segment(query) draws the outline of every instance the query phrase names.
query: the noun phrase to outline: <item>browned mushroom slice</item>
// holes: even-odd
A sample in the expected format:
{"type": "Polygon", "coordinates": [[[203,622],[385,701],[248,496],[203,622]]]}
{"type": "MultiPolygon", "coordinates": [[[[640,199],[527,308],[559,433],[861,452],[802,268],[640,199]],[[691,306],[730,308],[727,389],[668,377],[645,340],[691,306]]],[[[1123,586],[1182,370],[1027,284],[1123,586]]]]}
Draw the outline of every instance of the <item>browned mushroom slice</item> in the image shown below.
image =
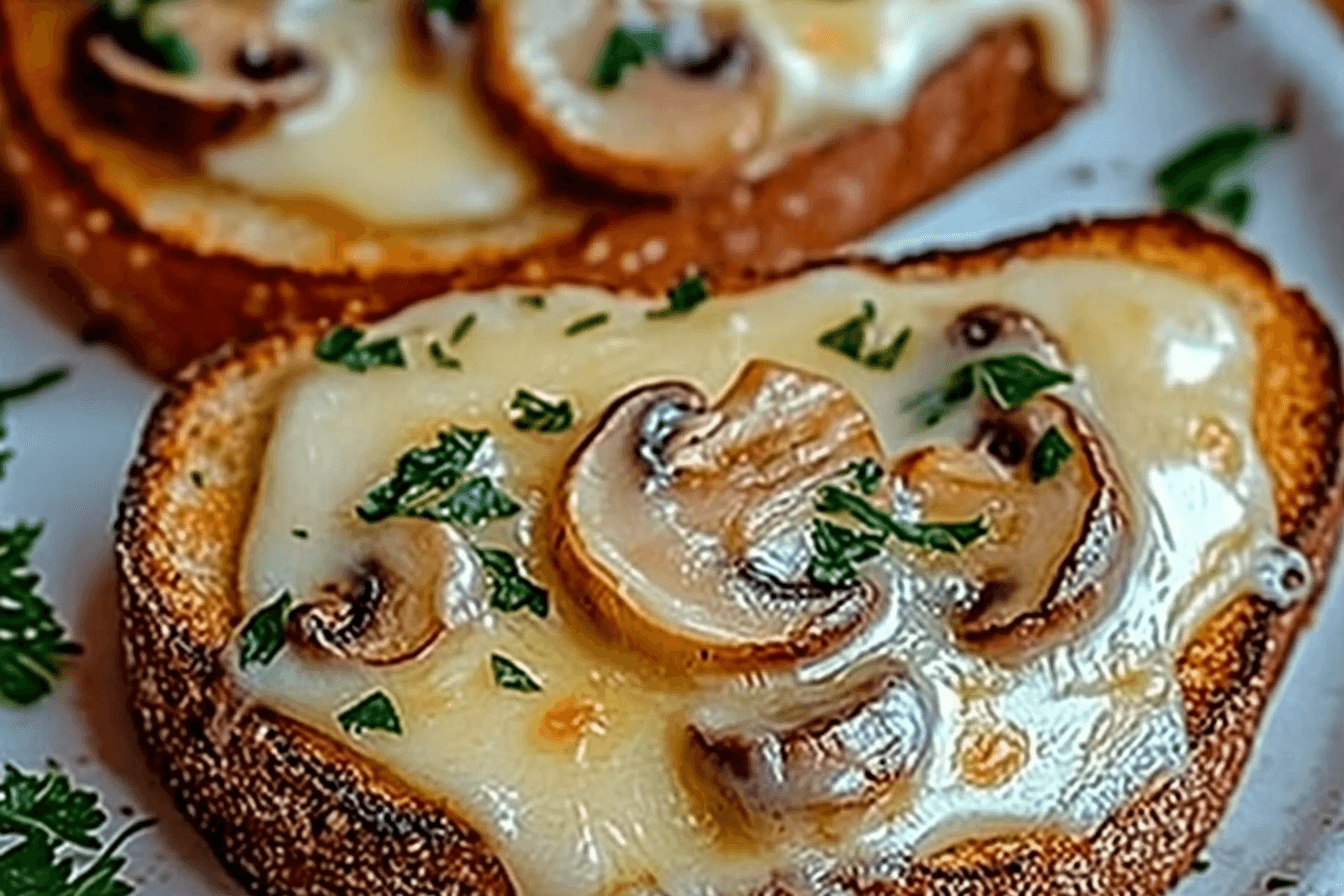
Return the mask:
{"type": "Polygon", "coordinates": [[[1041,397],[1006,415],[986,403],[975,439],[968,447],[930,447],[915,452],[899,461],[896,472],[919,500],[926,519],[933,522],[982,516],[989,521],[990,533],[964,551],[962,560],[979,589],[976,602],[958,612],[953,625],[963,640],[991,652],[1013,652],[1047,644],[1102,611],[1126,568],[1133,539],[1131,505],[1111,453],[1077,411],[1058,398],[1041,397]]]}
{"type": "Polygon", "coordinates": [[[357,550],[362,557],[342,580],[324,585],[317,596],[300,604],[289,617],[288,636],[292,642],[315,653],[375,665],[387,665],[407,661],[426,651],[448,628],[461,625],[484,612],[469,547],[448,527],[420,519],[395,519],[374,526],[357,550]]]}
{"type": "Polygon", "coordinates": [[[521,0],[485,5],[482,18],[486,80],[496,95],[516,113],[537,139],[567,165],[601,181],[634,191],[669,194],[693,189],[736,169],[764,140],[774,100],[774,87],[764,59],[747,33],[739,7],[652,2],[619,5],[613,0],[521,0]]]}
{"type": "Polygon", "coordinates": [[[845,680],[801,690],[787,689],[752,707],[705,709],[690,725],[690,747],[699,767],[752,813],[776,816],[799,810],[842,807],[870,802],[915,772],[928,747],[932,730],[931,705],[905,673],[886,663],[848,675],[845,680]]]}
{"type": "Polygon", "coordinates": [[[316,54],[274,34],[270,3],[243,4],[214,0],[166,0],[148,7],[143,18],[117,19],[105,7],[74,33],[72,90],[86,109],[103,123],[144,142],[187,153],[209,142],[254,131],[266,125],[275,114],[302,106],[320,95],[326,81],[325,68],[316,54]]]}
{"type": "Polygon", "coordinates": [[[618,398],[571,459],[560,492],[557,558],[575,593],[605,634],[661,660],[689,666],[746,667],[791,660],[825,651],[859,629],[875,612],[882,598],[864,581],[830,589],[810,583],[804,572],[811,553],[807,536],[816,487],[858,459],[877,455],[878,443],[867,414],[847,391],[828,379],[769,362],[749,362],[713,408],[696,387],[674,381],[645,386],[618,398]]]}
{"type": "Polygon", "coordinates": [[[1060,340],[1036,317],[1020,309],[1001,304],[989,303],[972,307],[955,318],[946,333],[948,341],[954,348],[963,351],[978,351],[992,346],[1007,347],[1015,345],[1032,346],[1053,357],[1046,358],[1057,366],[1063,366],[1067,360],[1060,340]]]}

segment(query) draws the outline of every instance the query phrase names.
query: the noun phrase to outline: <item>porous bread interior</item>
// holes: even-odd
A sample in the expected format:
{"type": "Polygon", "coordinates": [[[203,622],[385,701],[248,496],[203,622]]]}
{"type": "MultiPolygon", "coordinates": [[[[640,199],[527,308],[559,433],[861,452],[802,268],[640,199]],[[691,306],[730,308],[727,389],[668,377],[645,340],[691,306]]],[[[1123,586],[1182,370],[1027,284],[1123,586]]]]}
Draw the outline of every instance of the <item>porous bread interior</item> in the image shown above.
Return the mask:
{"type": "MultiPolygon", "coordinates": [[[[118,525],[117,550],[121,578],[123,645],[135,719],[145,748],[182,808],[227,865],[254,892],[307,890],[365,896],[455,889],[492,894],[511,892],[505,871],[486,846],[441,803],[417,794],[391,774],[322,735],[245,702],[223,671],[218,655],[242,616],[236,586],[238,556],[277,399],[292,376],[312,363],[313,329],[300,329],[209,360],[185,372],[156,409],[131,474],[118,525]]],[[[1284,611],[1251,595],[1238,599],[1205,625],[1186,647],[1178,663],[1194,757],[1186,774],[1154,784],[1087,837],[1054,832],[964,840],[916,864],[898,880],[851,880],[852,891],[903,894],[1103,893],[1155,896],[1186,871],[1227,806],[1272,685],[1323,587],[1338,535],[1342,499],[1340,454],[1344,417],[1338,350],[1326,324],[1301,294],[1279,288],[1265,263],[1181,217],[1074,224],[967,254],[937,254],[895,265],[861,260],[900,281],[986,273],[1012,261],[1061,256],[1117,259],[1179,272],[1222,291],[1243,316],[1258,348],[1255,436],[1274,481],[1281,537],[1309,557],[1317,582],[1311,600],[1284,611]]],[[[734,288],[747,289],[769,278],[743,279],[734,288]]]]}

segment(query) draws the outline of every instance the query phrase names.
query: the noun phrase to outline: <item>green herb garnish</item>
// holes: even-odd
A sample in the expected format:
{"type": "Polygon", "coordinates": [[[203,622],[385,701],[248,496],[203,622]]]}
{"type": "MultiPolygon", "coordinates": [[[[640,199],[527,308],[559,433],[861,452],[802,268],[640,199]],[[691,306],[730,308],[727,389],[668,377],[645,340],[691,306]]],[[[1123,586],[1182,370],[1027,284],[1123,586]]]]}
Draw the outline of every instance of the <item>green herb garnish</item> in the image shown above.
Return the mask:
{"type": "Polygon", "coordinates": [[[593,328],[604,325],[610,321],[610,315],[604,312],[590,315],[579,319],[570,324],[564,331],[565,336],[573,336],[593,328]]]}
{"type": "Polygon", "coordinates": [[[474,312],[466,315],[456,324],[450,335],[449,340],[449,345],[456,345],[466,337],[475,325],[477,321],[477,316],[474,312]]]}
{"type": "Polygon", "coordinates": [[[846,474],[852,477],[859,490],[865,495],[873,495],[880,484],[885,474],[881,466],[871,457],[850,464],[845,470],[846,474]]]}
{"type": "Polygon", "coordinates": [[[1162,206],[1179,211],[1202,210],[1221,218],[1238,227],[1246,222],[1254,196],[1246,184],[1224,185],[1227,179],[1250,162],[1257,152],[1287,132],[1282,126],[1263,127],[1253,124],[1238,124],[1210,132],[1167,161],[1154,176],[1162,206]]]}
{"type": "Polygon", "coordinates": [[[293,528],[291,531],[292,536],[301,540],[309,538],[309,533],[306,529],[300,528],[293,528]]]}
{"type": "Polygon", "coordinates": [[[354,327],[343,326],[329,332],[320,340],[315,349],[315,356],[321,361],[341,365],[355,372],[362,373],[376,367],[406,368],[406,360],[398,338],[391,337],[370,343],[361,343],[364,332],[354,327]]]}
{"type": "Polygon", "coordinates": [[[425,0],[425,8],[427,12],[440,11],[445,12],[452,21],[459,23],[468,23],[474,21],[478,15],[478,9],[477,0],[425,0]]]}
{"type": "Polygon", "coordinates": [[[51,692],[51,680],[61,673],[60,658],[79,654],[82,648],[67,639],[64,627],[56,620],[53,609],[37,592],[41,576],[29,566],[29,555],[42,531],[42,525],[18,524],[11,529],[0,529],[0,696],[17,705],[30,705],[51,692]]]}
{"type": "Polygon", "coordinates": [[[291,594],[286,590],[275,600],[255,612],[242,629],[240,644],[240,667],[245,670],[250,664],[269,665],[284,647],[286,621],[292,601],[291,594]]]}
{"type": "Polygon", "coordinates": [[[448,355],[439,342],[433,341],[429,344],[428,351],[431,359],[436,366],[444,369],[459,370],[463,367],[458,359],[448,355]]]}
{"type": "Polygon", "coordinates": [[[496,487],[488,477],[480,476],[470,480],[454,491],[444,500],[424,509],[420,515],[442,522],[450,522],[473,527],[491,520],[509,518],[522,510],[521,506],[506,494],[496,487]]]}
{"type": "Polygon", "coordinates": [[[704,275],[698,274],[686,278],[667,291],[668,307],[648,312],[647,317],[657,319],[685,315],[711,297],[704,275]]]}
{"type": "Polygon", "coordinates": [[[540,311],[546,307],[546,301],[544,296],[539,294],[519,296],[519,303],[526,306],[540,311]]]}
{"type": "Polygon", "coordinates": [[[453,427],[450,431],[438,433],[438,443],[431,447],[411,449],[398,460],[395,474],[371,490],[356,510],[365,522],[376,522],[394,516],[413,516],[426,505],[442,498],[443,493],[457,485],[471,461],[489,436],[486,431],[474,431],[453,427]]]}
{"type": "Polygon", "coordinates": [[[394,705],[389,697],[382,691],[377,691],[340,713],[337,718],[343,730],[355,737],[369,731],[384,731],[399,735],[403,733],[402,725],[394,705]]]}
{"type": "Polygon", "coordinates": [[[643,66],[649,59],[660,57],[663,53],[663,33],[657,30],[629,29],[617,26],[611,30],[595,62],[590,78],[591,85],[599,90],[609,90],[619,85],[627,68],[643,66]]]}
{"type": "Polygon", "coordinates": [[[16,896],[125,896],[135,890],[130,883],[118,877],[127,860],[117,854],[126,841],[153,824],[153,820],[141,820],[124,827],[105,847],[97,832],[107,821],[107,814],[98,807],[98,797],[93,791],[76,789],[65,775],[54,769],[42,776],[30,775],[8,765],[0,789],[0,840],[9,841],[0,856],[0,893],[16,896]]]}
{"type": "Polygon", "coordinates": [[[499,654],[492,654],[490,658],[491,669],[495,683],[500,687],[525,693],[532,693],[542,691],[541,686],[523,669],[513,661],[499,654]]]}
{"type": "Polygon", "coordinates": [[[1032,452],[1030,472],[1032,481],[1038,483],[1054,477],[1073,453],[1073,448],[1057,428],[1052,426],[1045,433],[1032,452]]]}
{"type": "Polygon", "coordinates": [[[513,426],[520,430],[552,434],[566,431],[573,425],[574,419],[573,409],[569,401],[550,402],[524,389],[518,389],[509,407],[513,413],[511,419],[513,426]]]}
{"type": "Polygon", "coordinates": [[[145,30],[145,41],[152,49],[156,58],[153,61],[166,71],[173,74],[185,75],[193,73],[198,65],[197,56],[190,44],[178,32],[166,31],[152,36],[145,30]]]}
{"type": "Polygon", "coordinates": [[[1266,891],[1271,892],[1286,889],[1295,888],[1299,883],[1296,879],[1275,875],[1268,878],[1265,882],[1264,887],[1266,891]]]}
{"type": "Polygon", "coordinates": [[[905,403],[904,410],[916,412],[925,426],[934,426],[958,405],[970,399],[978,386],[1002,410],[1014,410],[1041,392],[1054,386],[1073,382],[1072,374],[1051,369],[1030,356],[1018,354],[983,359],[957,368],[940,387],[917,394],[905,403]]]}
{"type": "Polygon", "coordinates": [[[490,604],[494,608],[506,612],[513,612],[526,608],[539,618],[546,618],[549,611],[549,600],[547,591],[527,578],[522,572],[515,557],[502,549],[478,548],[477,552],[491,582],[490,604]]]}
{"type": "Polygon", "coordinates": [[[821,346],[831,349],[870,368],[889,372],[895,367],[912,335],[912,330],[908,327],[902,330],[888,346],[864,353],[869,331],[876,317],[876,310],[873,301],[864,300],[860,313],[822,334],[818,341],[821,346]]]}
{"type": "Polygon", "coordinates": [[[858,532],[821,519],[814,521],[811,538],[814,551],[808,570],[808,576],[815,583],[831,587],[838,587],[853,581],[857,576],[856,565],[878,556],[886,537],[882,533],[858,532]]]}
{"type": "Polygon", "coordinates": [[[27,398],[61,382],[69,376],[70,371],[68,367],[61,366],[48,369],[39,373],[24,381],[10,384],[0,384],[0,411],[9,402],[27,398]]]}

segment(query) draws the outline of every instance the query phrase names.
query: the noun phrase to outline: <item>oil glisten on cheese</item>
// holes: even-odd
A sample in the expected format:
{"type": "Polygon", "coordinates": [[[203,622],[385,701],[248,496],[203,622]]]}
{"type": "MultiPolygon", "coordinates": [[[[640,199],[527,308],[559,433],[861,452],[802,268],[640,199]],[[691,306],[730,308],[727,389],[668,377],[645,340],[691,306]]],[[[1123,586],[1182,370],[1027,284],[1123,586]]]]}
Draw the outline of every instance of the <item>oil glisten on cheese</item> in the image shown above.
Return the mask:
{"type": "MultiPolygon", "coordinates": [[[[403,0],[279,0],[277,33],[316,51],[330,73],[323,95],[314,103],[284,115],[261,134],[209,149],[203,158],[209,175],[265,196],[325,200],[381,225],[420,225],[497,220],[511,215],[536,197],[540,177],[525,151],[501,132],[473,76],[476,34],[471,25],[452,25],[446,40],[435,47],[442,65],[428,76],[408,65],[409,18],[403,0]]],[[[1087,17],[1077,0],[736,0],[684,3],[690,9],[725,7],[743,14],[767,54],[778,100],[770,130],[780,139],[764,146],[764,165],[799,138],[825,138],[859,120],[899,118],[922,81],[961,52],[983,31],[1010,21],[1030,20],[1040,36],[1050,81],[1063,95],[1078,95],[1091,84],[1092,50],[1087,17]]],[[[589,3],[544,5],[557,27],[581,30],[589,3]]],[[[575,104],[592,104],[602,98],[585,82],[575,104]]],[[[540,59],[539,54],[523,52],[524,65],[540,59]]]]}
{"type": "MultiPolygon", "coordinates": [[[[482,609],[412,660],[382,667],[313,657],[289,647],[270,664],[235,673],[256,697],[382,762],[468,819],[501,857],[523,893],[571,896],[623,893],[745,893],[778,878],[801,892],[831,892],[836,879],[894,877],[911,857],[965,836],[1045,825],[1085,831],[1155,778],[1182,769],[1188,748],[1174,659],[1195,626],[1232,598],[1252,590],[1284,602],[1301,596],[1280,590],[1282,564],[1306,565],[1279,543],[1266,471],[1251,434],[1253,348],[1236,315],[1216,292],[1172,275],[1101,261],[1018,262],[1001,272],[942,283],[895,284],[863,269],[821,269],[741,298],[715,298],[682,316],[648,317],[664,304],[579,288],[558,288],[536,309],[512,289],[426,303],[378,326],[369,339],[399,334],[410,367],[356,372],[317,363],[293,381],[280,405],[245,547],[240,586],[246,608],[258,608],[286,589],[301,603],[361,564],[370,528],[353,510],[406,451],[454,425],[492,433],[475,466],[525,507],[519,515],[456,536],[513,552],[552,598],[549,615],[482,609]],[[930,430],[905,408],[908,398],[944,381],[961,360],[948,346],[946,328],[962,311],[987,301],[1027,311],[1058,337],[1074,383],[1051,391],[1090,418],[1112,451],[1133,507],[1133,556],[1107,610],[1072,636],[1013,661],[986,655],[952,635],[946,606],[958,576],[934,573],[929,553],[892,542],[859,572],[891,596],[878,618],[841,646],[771,670],[672,672],[600,637],[554,567],[550,519],[565,464],[615,398],[637,385],[660,380],[689,381],[713,399],[753,359],[829,377],[867,411],[886,457],[923,445],[963,444],[973,433],[976,402],[968,402],[930,430]],[[841,809],[790,809],[753,817],[688,756],[688,725],[708,708],[728,706],[748,715],[793,689],[820,686],[875,656],[903,667],[917,687],[929,744],[912,772],[888,789],[841,809]],[[907,326],[911,339],[893,371],[869,367],[818,343],[818,336],[859,313],[865,299],[875,306],[869,341],[882,346],[907,326]],[[522,432],[511,425],[507,406],[519,387],[572,402],[576,422],[564,433],[522,432]],[[377,688],[390,696],[405,732],[346,734],[335,715],[377,688]],[[491,655],[509,657],[541,687],[533,693],[503,688],[492,677],[491,655]],[[460,370],[437,366],[428,353],[433,341],[460,361],[460,370]],[[568,325],[596,313],[607,321],[567,336],[568,325]],[[448,337],[469,313],[476,323],[456,345],[448,337]]],[[[481,602],[487,586],[481,570],[466,568],[458,584],[481,602]]]]}

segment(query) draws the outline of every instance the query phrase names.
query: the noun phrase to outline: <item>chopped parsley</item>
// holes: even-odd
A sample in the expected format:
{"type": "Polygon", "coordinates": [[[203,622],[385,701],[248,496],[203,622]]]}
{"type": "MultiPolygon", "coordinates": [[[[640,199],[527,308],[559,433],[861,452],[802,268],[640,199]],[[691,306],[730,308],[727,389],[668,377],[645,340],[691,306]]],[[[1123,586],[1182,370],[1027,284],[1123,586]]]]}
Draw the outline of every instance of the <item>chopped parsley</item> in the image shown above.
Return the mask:
{"type": "Polygon", "coordinates": [[[663,35],[661,31],[648,29],[630,29],[618,26],[610,31],[596,60],[590,76],[591,85],[598,90],[609,90],[619,85],[627,69],[631,67],[642,67],[648,60],[663,56],[663,35]]]}
{"type": "Polygon", "coordinates": [[[870,457],[850,464],[844,472],[851,477],[862,494],[871,496],[875,493],[885,475],[882,466],[876,461],[870,457]]]}
{"type": "Polygon", "coordinates": [[[481,560],[490,581],[490,603],[493,608],[512,613],[525,608],[540,618],[546,618],[549,611],[549,600],[547,591],[527,578],[521,570],[518,562],[514,556],[503,550],[479,547],[476,552],[481,560]]]}
{"type": "Polygon", "coordinates": [[[71,371],[68,367],[61,366],[48,369],[37,374],[24,381],[8,384],[0,384],[0,411],[9,402],[24,399],[55,385],[66,379],[71,371]]]}
{"type": "Polygon", "coordinates": [[[354,372],[363,373],[375,367],[406,368],[406,359],[398,337],[391,337],[369,343],[363,342],[365,333],[358,328],[343,326],[328,332],[318,343],[315,349],[315,356],[323,362],[341,365],[354,372]]]}
{"type": "Polygon", "coordinates": [[[399,735],[403,733],[401,722],[395,707],[390,698],[382,691],[376,691],[338,714],[337,719],[343,730],[355,737],[370,731],[383,731],[399,735]]]}
{"type": "Polygon", "coordinates": [[[525,693],[534,693],[542,690],[541,685],[536,681],[519,665],[501,654],[491,654],[490,663],[494,681],[500,687],[525,693]]]}
{"type": "Polygon", "coordinates": [[[488,432],[467,430],[455,426],[449,431],[439,433],[437,445],[410,449],[398,460],[395,473],[368,492],[355,511],[364,522],[375,523],[395,516],[417,517],[469,526],[477,526],[490,520],[507,518],[518,513],[522,507],[502,491],[486,476],[478,476],[462,482],[467,469],[488,436],[488,432]]]}
{"type": "Polygon", "coordinates": [[[198,65],[197,55],[191,46],[181,35],[158,22],[152,21],[150,17],[157,0],[131,0],[130,4],[109,0],[99,0],[108,28],[128,50],[171,74],[187,75],[193,73],[198,65]]]}
{"type": "Polygon", "coordinates": [[[292,536],[299,539],[304,540],[309,538],[309,532],[303,528],[293,528],[291,531],[292,536]]]}
{"type": "Polygon", "coordinates": [[[808,567],[808,576],[815,583],[832,587],[841,586],[853,581],[857,576],[856,565],[876,557],[881,551],[885,538],[885,534],[856,531],[822,519],[814,520],[812,534],[813,556],[808,567]]]}
{"type": "Polygon", "coordinates": [[[244,669],[253,664],[265,666],[272,662],[284,646],[286,621],[292,601],[292,595],[286,590],[275,600],[255,612],[242,629],[240,640],[240,667],[244,669]]]}
{"type": "Polygon", "coordinates": [[[647,317],[657,319],[686,315],[711,297],[705,276],[698,274],[686,278],[667,291],[668,307],[648,312],[647,317]]]}
{"type": "Polygon", "coordinates": [[[1299,884],[1298,880],[1278,875],[1274,875],[1265,880],[1264,887],[1267,892],[1273,892],[1281,890],[1295,888],[1299,884]]]}
{"type": "Polygon", "coordinates": [[[543,310],[546,306],[545,296],[538,294],[519,296],[519,303],[527,307],[537,310],[543,310]]]}
{"type": "Polygon", "coordinates": [[[574,336],[591,329],[607,324],[610,319],[610,315],[604,312],[590,315],[579,319],[568,325],[564,331],[565,336],[574,336]]]}
{"type": "Polygon", "coordinates": [[[105,845],[98,833],[108,819],[94,792],[74,787],[67,776],[54,768],[42,776],[28,774],[8,765],[0,787],[0,841],[7,846],[0,854],[0,893],[16,896],[124,896],[133,892],[133,885],[119,876],[127,860],[117,854],[125,842],[155,822],[145,819],[127,825],[105,845]]]}
{"type": "Polygon", "coordinates": [[[864,350],[869,338],[869,331],[876,318],[876,309],[872,300],[865,300],[859,313],[819,336],[818,342],[821,346],[837,352],[870,368],[889,372],[895,367],[911,337],[913,331],[907,326],[886,346],[873,349],[865,354],[864,350]]]}
{"type": "Polygon", "coordinates": [[[515,429],[551,434],[563,432],[572,427],[574,420],[573,407],[567,399],[556,402],[548,401],[525,389],[518,389],[510,405],[511,421],[515,429]]]}
{"type": "Polygon", "coordinates": [[[1254,197],[1250,187],[1245,182],[1228,185],[1226,181],[1242,169],[1266,146],[1285,135],[1286,129],[1280,125],[1267,127],[1244,123],[1221,128],[1205,134],[1166,162],[1156,173],[1154,180],[1163,208],[1184,211],[1204,211],[1240,228],[1248,219],[1254,197]]]}
{"type": "Polygon", "coordinates": [[[970,545],[988,533],[988,527],[983,519],[956,523],[906,523],[880,510],[863,497],[833,486],[823,486],[820,491],[817,509],[824,513],[845,513],[864,526],[893,537],[900,541],[927,549],[948,553],[955,553],[970,545]]]}
{"type": "Polygon", "coordinates": [[[1071,374],[1050,368],[1028,355],[1017,354],[987,358],[964,365],[954,371],[942,385],[914,396],[906,403],[904,409],[918,414],[923,425],[932,426],[944,419],[955,407],[971,398],[978,387],[1001,409],[1007,411],[1015,410],[1041,392],[1054,386],[1074,382],[1071,374]]]}
{"type": "Polygon", "coordinates": [[[456,324],[449,337],[449,344],[454,346],[461,342],[470,332],[477,322],[477,315],[473,312],[466,315],[456,324]]]}
{"type": "Polygon", "coordinates": [[[469,23],[475,21],[479,14],[477,0],[425,0],[425,11],[430,12],[440,11],[446,13],[451,20],[457,23],[469,23]]]}
{"type": "Polygon", "coordinates": [[[442,522],[451,522],[467,526],[475,527],[491,520],[509,518],[522,510],[521,506],[506,494],[496,487],[488,477],[480,476],[471,479],[454,491],[444,500],[423,509],[422,516],[442,522]]]}
{"type": "Polygon", "coordinates": [[[1074,449],[1057,428],[1052,426],[1043,435],[1032,452],[1030,470],[1032,482],[1039,483],[1054,477],[1073,453],[1074,449]]]}
{"type": "Polygon", "coordinates": [[[460,361],[454,357],[449,356],[438,341],[433,341],[429,343],[428,352],[431,359],[436,366],[443,369],[460,370],[462,366],[460,361]]]}

